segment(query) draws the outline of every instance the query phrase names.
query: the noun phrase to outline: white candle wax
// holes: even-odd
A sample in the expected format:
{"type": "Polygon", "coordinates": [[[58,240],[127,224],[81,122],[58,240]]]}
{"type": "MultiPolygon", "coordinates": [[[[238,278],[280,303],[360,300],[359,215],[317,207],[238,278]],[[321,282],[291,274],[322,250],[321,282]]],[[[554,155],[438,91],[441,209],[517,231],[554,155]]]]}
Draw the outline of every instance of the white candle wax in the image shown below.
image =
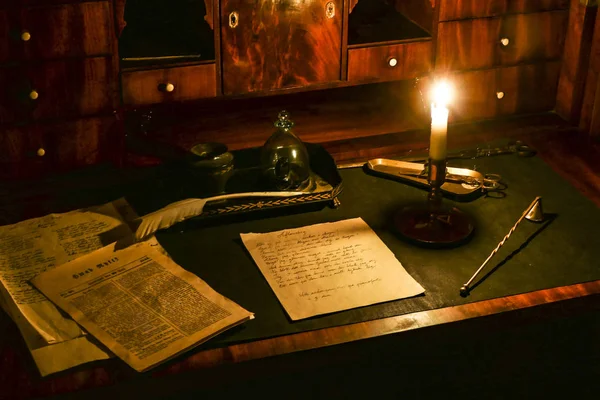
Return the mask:
{"type": "Polygon", "coordinates": [[[434,160],[443,160],[446,158],[447,144],[448,109],[446,107],[432,103],[431,108],[431,129],[430,144],[429,157],[434,160]]]}

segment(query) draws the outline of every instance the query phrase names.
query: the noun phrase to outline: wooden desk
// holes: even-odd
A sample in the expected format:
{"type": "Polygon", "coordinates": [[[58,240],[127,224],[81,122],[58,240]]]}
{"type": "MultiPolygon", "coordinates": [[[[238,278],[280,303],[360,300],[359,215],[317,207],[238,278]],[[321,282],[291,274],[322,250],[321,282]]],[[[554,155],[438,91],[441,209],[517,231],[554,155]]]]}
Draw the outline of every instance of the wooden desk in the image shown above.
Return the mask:
{"type": "MultiPolygon", "coordinates": [[[[0,314],[0,399],[33,398],[56,395],[62,398],[102,398],[132,396],[136,398],[183,398],[205,396],[261,395],[297,398],[342,398],[378,395],[394,398],[404,394],[499,398],[514,394],[518,397],[560,393],[591,396],[598,388],[597,378],[600,368],[600,280],[474,303],[283,336],[204,351],[191,351],[179,359],[145,374],[137,374],[118,359],[85,366],[43,379],[39,377],[16,328],[4,313],[0,314]]],[[[540,157],[600,207],[600,146],[552,116],[531,118],[453,127],[453,148],[506,134],[521,139],[538,150],[540,157]]],[[[378,137],[376,142],[352,144],[332,142],[327,146],[339,162],[369,158],[375,154],[396,153],[420,148],[419,140],[393,147],[393,137],[378,137]]]]}

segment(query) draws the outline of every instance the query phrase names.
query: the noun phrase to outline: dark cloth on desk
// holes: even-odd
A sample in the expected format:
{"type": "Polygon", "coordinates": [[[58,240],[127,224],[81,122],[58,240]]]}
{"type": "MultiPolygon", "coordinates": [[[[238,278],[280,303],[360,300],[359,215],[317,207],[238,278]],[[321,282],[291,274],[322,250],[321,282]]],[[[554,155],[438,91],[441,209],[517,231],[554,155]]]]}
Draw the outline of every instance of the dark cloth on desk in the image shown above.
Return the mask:
{"type": "Polygon", "coordinates": [[[481,197],[473,201],[456,205],[476,219],[476,232],[471,242],[457,248],[432,250],[416,247],[400,240],[393,231],[390,217],[402,204],[425,200],[427,192],[405,184],[369,175],[359,168],[341,171],[344,189],[340,196],[341,206],[336,209],[325,208],[318,211],[231,223],[206,227],[194,222],[184,223],[157,235],[160,242],[178,264],[202,278],[216,290],[254,313],[256,318],[209,341],[202,348],[217,346],[428,310],[593,280],[600,279],[596,250],[600,248],[600,210],[538,158],[519,158],[514,154],[450,164],[473,169],[474,162],[482,172],[500,174],[507,185],[506,197],[501,199],[481,197]],[[266,232],[340,220],[361,216],[394,253],[406,269],[427,291],[422,296],[354,309],[294,322],[289,319],[266,281],[241,243],[239,233],[266,232]],[[474,282],[475,288],[467,299],[459,296],[459,290],[507,233],[526,208],[536,196],[542,196],[544,209],[552,218],[540,225],[524,221],[474,282]]]}

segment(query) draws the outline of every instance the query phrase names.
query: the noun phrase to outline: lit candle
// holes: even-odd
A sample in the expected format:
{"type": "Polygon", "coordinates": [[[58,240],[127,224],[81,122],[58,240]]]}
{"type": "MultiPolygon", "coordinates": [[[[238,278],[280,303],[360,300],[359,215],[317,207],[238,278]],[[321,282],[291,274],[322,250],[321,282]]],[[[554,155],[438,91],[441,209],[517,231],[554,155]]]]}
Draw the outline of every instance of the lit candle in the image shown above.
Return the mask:
{"type": "Polygon", "coordinates": [[[431,105],[431,130],[430,143],[429,158],[433,160],[442,160],[446,159],[447,145],[447,134],[448,118],[449,112],[446,106],[450,98],[451,89],[447,83],[441,82],[434,87],[433,96],[433,102],[431,105]]]}

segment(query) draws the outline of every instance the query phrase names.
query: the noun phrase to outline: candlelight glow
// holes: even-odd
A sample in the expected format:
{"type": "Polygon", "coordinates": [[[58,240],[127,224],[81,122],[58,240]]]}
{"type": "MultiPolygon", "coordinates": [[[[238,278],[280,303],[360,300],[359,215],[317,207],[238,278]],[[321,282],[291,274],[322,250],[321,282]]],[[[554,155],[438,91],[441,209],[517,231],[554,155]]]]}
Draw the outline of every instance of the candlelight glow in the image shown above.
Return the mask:
{"type": "Polygon", "coordinates": [[[452,99],[453,95],[453,89],[451,85],[446,81],[439,81],[433,86],[431,94],[432,100],[437,106],[445,108],[452,99]]]}
{"type": "Polygon", "coordinates": [[[452,99],[452,86],[446,81],[437,81],[432,89],[431,96],[432,100],[431,107],[431,130],[429,156],[430,160],[446,160],[447,135],[448,119],[449,111],[447,105],[452,99]]]}

